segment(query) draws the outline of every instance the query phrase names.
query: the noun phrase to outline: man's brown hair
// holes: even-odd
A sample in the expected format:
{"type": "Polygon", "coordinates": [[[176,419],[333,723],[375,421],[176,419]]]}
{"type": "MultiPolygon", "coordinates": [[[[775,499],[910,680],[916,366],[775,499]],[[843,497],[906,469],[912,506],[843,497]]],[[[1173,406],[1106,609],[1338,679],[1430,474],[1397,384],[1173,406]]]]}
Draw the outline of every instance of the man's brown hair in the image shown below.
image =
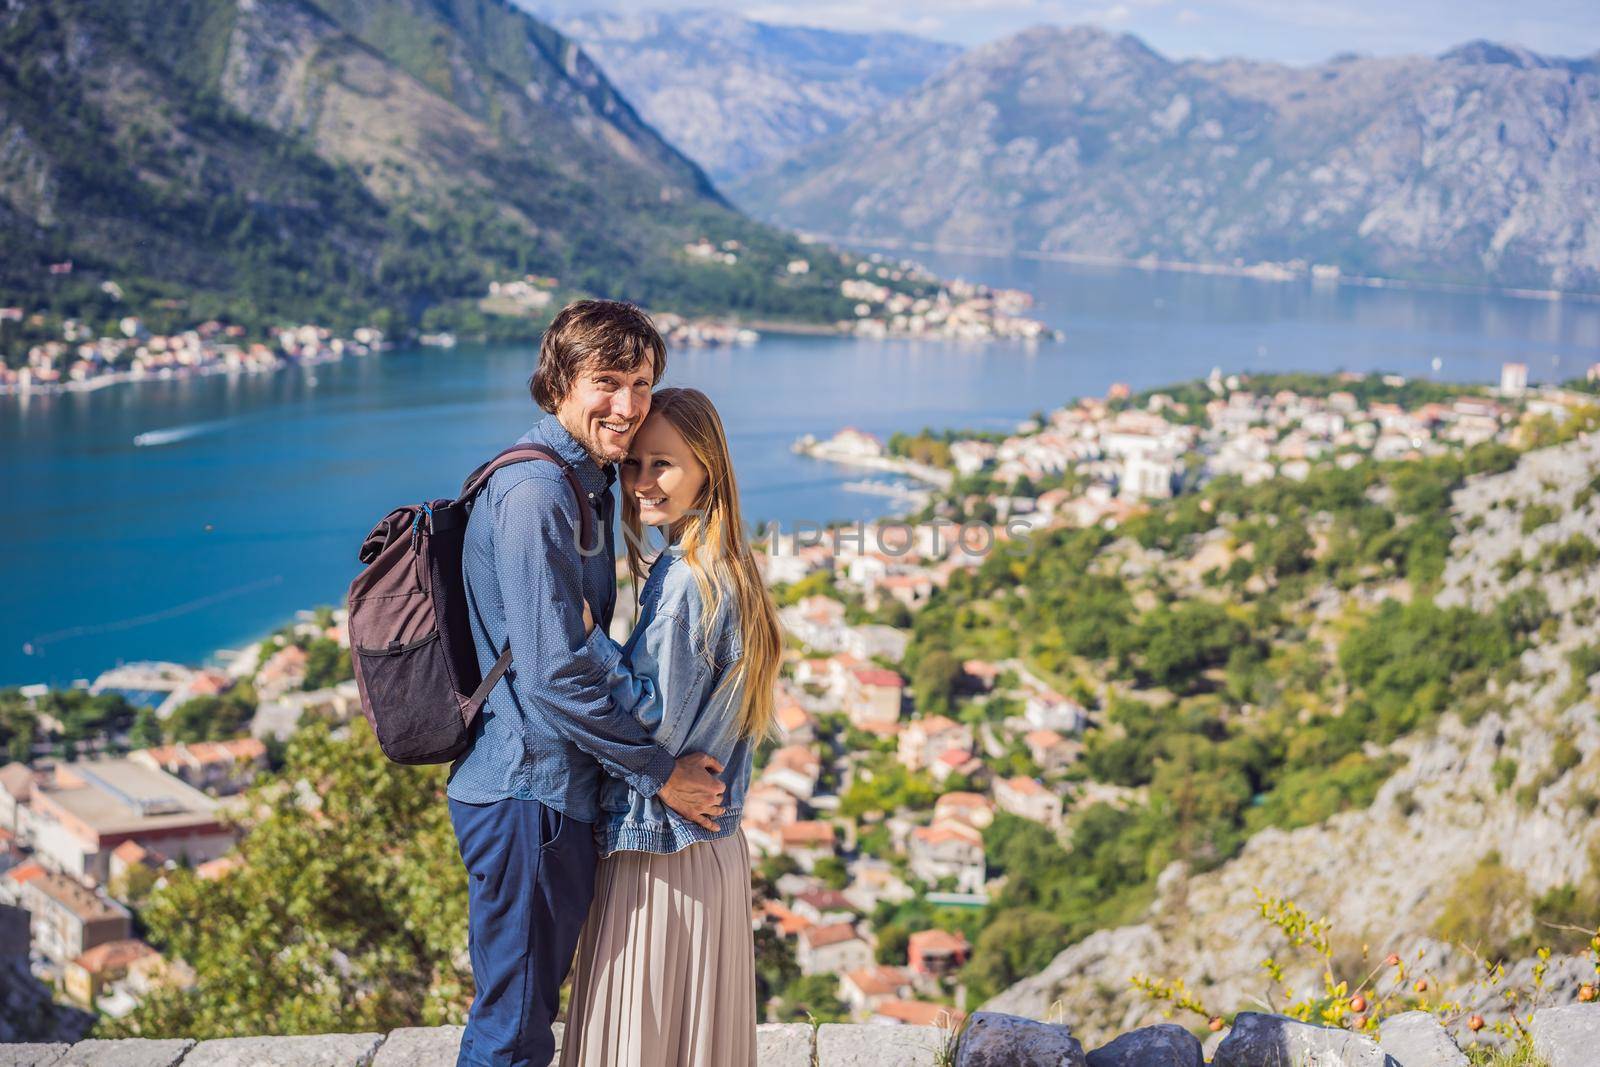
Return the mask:
{"type": "Polygon", "coordinates": [[[568,304],[557,315],[543,334],[537,368],[529,382],[532,399],[545,411],[555,413],[582,369],[631,370],[647,361],[653,369],[653,382],[659,382],[666,370],[666,347],[648,316],[636,306],[622,301],[585,299],[568,304]]]}

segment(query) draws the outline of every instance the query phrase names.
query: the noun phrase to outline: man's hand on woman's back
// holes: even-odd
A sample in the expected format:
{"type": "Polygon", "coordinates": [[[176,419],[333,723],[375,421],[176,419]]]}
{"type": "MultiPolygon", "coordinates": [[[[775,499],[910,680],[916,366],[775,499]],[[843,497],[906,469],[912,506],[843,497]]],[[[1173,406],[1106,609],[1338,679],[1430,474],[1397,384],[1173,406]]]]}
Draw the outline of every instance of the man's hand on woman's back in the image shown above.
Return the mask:
{"type": "Polygon", "coordinates": [[[716,777],[724,768],[715,758],[703,753],[691,753],[678,758],[673,773],[657,794],[662,802],[685,818],[710,831],[716,831],[721,828],[714,818],[724,813],[720,803],[726,786],[716,777]]]}

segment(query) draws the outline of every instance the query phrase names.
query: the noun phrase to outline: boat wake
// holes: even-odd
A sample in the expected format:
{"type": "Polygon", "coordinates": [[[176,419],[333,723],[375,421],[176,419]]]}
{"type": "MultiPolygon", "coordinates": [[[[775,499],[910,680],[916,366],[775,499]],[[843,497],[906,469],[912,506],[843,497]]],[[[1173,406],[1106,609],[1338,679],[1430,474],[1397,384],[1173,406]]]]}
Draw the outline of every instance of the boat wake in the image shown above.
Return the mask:
{"type": "Polygon", "coordinates": [[[241,421],[240,419],[225,419],[154,430],[136,434],[132,443],[137,447],[156,447],[166,445],[217,432],[241,421]]]}

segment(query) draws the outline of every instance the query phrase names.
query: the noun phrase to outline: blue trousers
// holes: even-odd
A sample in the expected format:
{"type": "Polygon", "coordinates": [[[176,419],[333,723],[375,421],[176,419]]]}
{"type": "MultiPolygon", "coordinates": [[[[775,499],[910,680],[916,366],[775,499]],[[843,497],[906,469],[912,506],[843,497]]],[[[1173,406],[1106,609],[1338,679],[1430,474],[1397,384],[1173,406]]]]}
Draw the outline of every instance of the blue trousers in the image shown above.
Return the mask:
{"type": "Polygon", "coordinates": [[[449,811],[469,880],[469,950],[476,990],[458,1055],[458,1067],[547,1067],[555,1053],[552,1024],[559,1010],[559,990],[570,969],[579,935],[594,893],[597,853],[591,824],[572,819],[538,801],[511,799],[485,804],[469,804],[450,799],[449,811]]]}

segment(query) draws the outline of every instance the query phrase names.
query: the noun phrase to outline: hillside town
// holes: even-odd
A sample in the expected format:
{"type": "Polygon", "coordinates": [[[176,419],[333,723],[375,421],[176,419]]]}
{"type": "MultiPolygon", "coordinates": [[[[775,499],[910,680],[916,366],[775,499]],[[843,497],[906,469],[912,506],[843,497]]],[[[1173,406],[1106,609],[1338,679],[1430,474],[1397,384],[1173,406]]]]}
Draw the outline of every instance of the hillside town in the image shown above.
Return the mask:
{"type": "MultiPolygon", "coordinates": [[[[752,926],[796,974],[765,1005],[772,1020],[802,1008],[814,1016],[893,1024],[958,1024],[968,1007],[960,973],[974,949],[967,930],[1009,877],[994,874],[990,854],[999,819],[1020,820],[1059,835],[1083,808],[1133,799],[1138,791],[1096,781],[1081,772],[1087,737],[1102,726],[1107,694],[1087,685],[1053,683],[1017,656],[958,661],[937,709],[928,707],[926,673],[906,662],[916,615],[937,593],[980,565],[995,543],[1051,528],[1116,527],[1155,504],[1228,475],[1248,484],[1270,478],[1304,479],[1316,465],[1426,456],[1486,441],[1511,441],[1529,416],[1560,424],[1583,398],[1528,385],[1525,366],[1506,364],[1498,388],[1438,388],[1417,405],[1360,398],[1371,381],[1346,374],[1322,389],[1257,391],[1248,377],[1215,373],[1203,382],[1135,397],[1126,386],[1043,413],[1004,436],[882,442],[858,431],[841,432],[826,455],[945,472],[923,515],[852,526],[764,532],[758,559],[778,599],[789,646],[777,691],[776,736],[760,753],[742,822],[755,866],[752,926]]],[[[216,667],[143,662],[114,668],[75,694],[81,701],[119,697],[139,711],[131,726],[75,737],[59,695],[40,685],[10,691],[38,720],[31,744],[0,770],[0,945],[68,1004],[114,1018],[128,1014],[157,983],[191,981],[184,965],[136,937],[138,906],[177,867],[218,879],[232,869],[237,830],[227,816],[284,742],[310,720],[345,726],[360,718],[343,611],[322,608],[242,651],[218,654],[216,667]]],[[[1391,375],[1379,383],[1393,394],[1408,383],[1391,375]]]]}
{"type": "MultiPolygon", "coordinates": [[[[977,478],[992,490],[984,501],[968,499],[966,505],[990,504],[999,518],[1016,518],[1027,527],[1115,525],[1149,502],[1170,499],[1218,477],[1236,476],[1249,486],[1277,476],[1304,481],[1316,463],[1327,461],[1348,468],[1368,458],[1381,461],[1431,456],[1498,438],[1522,411],[1561,420],[1575,398],[1556,389],[1529,390],[1526,364],[1506,363],[1497,390],[1459,389],[1451,396],[1407,407],[1392,401],[1361,402],[1346,388],[1305,396],[1289,388],[1258,395],[1238,376],[1214,370],[1204,382],[1205,396],[1182,401],[1169,392],[1154,391],[1134,406],[1129,386],[1114,383],[1104,398],[1086,398],[1019,425],[1011,435],[954,436],[947,442],[888,442],[848,426],[824,441],[807,434],[794,443],[797,452],[844,465],[898,473],[947,491],[964,479],[977,478]]],[[[1399,390],[1409,383],[1402,375],[1381,375],[1382,385],[1399,390]]],[[[1600,362],[1587,369],[1587,381],[1600,381],[1600,362]]],[[[1351,384],[1366,381],[1367,375],[1343,375],[1351,384]]]]}
{"type": "Polygon", "coordinates": [[[855,320],[839,323],[839,329],[861,337],[979,341],[1003,339],[1027,341],[1060,340],[1059,332],[1021,314],[1033,305],[1031,294],[1018,290],[992,287],[959,279],[943,283],[923,268],[909,262],[892,262],[876,252],[856,265],[857,278],[841,280],[840,294],[854,303],[855,320]],[[918,296],[898,291],[884,283],[910,281],[937,288],[931,295],[918,296]]]}
{"type": "MultiPolygon", "coordinates": [[[[139,315],[129,314],[118,320],[116,334],[97,336],[88,324],[69,318],[60,323],[60,338],[31,346],[21,367],[0,366],[0,395],[93,390],[120,383],[178,378],[210,374],[266,373],[296,365],[311,365],[375,353],[389,347],[382,332],[370,326],[358,327],[347,339],[322,326],[307,324],[271,328],[265,341],[250,341],[243,326],[210,320],[174,334],[153,333],[139,315]]],[[[0,322],[27,322],[43,327],[45,316],[17,307],[0,308],[0,322]]]]}
{"type": "MultiPolygon", "coordinates": [[[[924,339],[981,341],[1001,339],[1031,341],[1060,339],[1058,332],[1022,314],[1034,303],[1031,294],[1018,290],[992,287],[959,279],[944,281],[915,262],[870,253],[854,264],[857,277],[842,279],[838,293],[852,304],[853,318],[836,322],[835,331],[869,339],[924,339]]],[[[717,243],[705,238],[684,245],[684,257],[697,264],[732,267],[740,262],[743,246],[736,239],[717,243]]],[[[796,281],[811,274],[812,263],[804,257],[787,262],[783,273],[796,281]]],[[[713,340],[687,343],[730,343],[712,334],[713,340]]],[[[743,343],[732,326],[735,338],[743,343]]]]}

